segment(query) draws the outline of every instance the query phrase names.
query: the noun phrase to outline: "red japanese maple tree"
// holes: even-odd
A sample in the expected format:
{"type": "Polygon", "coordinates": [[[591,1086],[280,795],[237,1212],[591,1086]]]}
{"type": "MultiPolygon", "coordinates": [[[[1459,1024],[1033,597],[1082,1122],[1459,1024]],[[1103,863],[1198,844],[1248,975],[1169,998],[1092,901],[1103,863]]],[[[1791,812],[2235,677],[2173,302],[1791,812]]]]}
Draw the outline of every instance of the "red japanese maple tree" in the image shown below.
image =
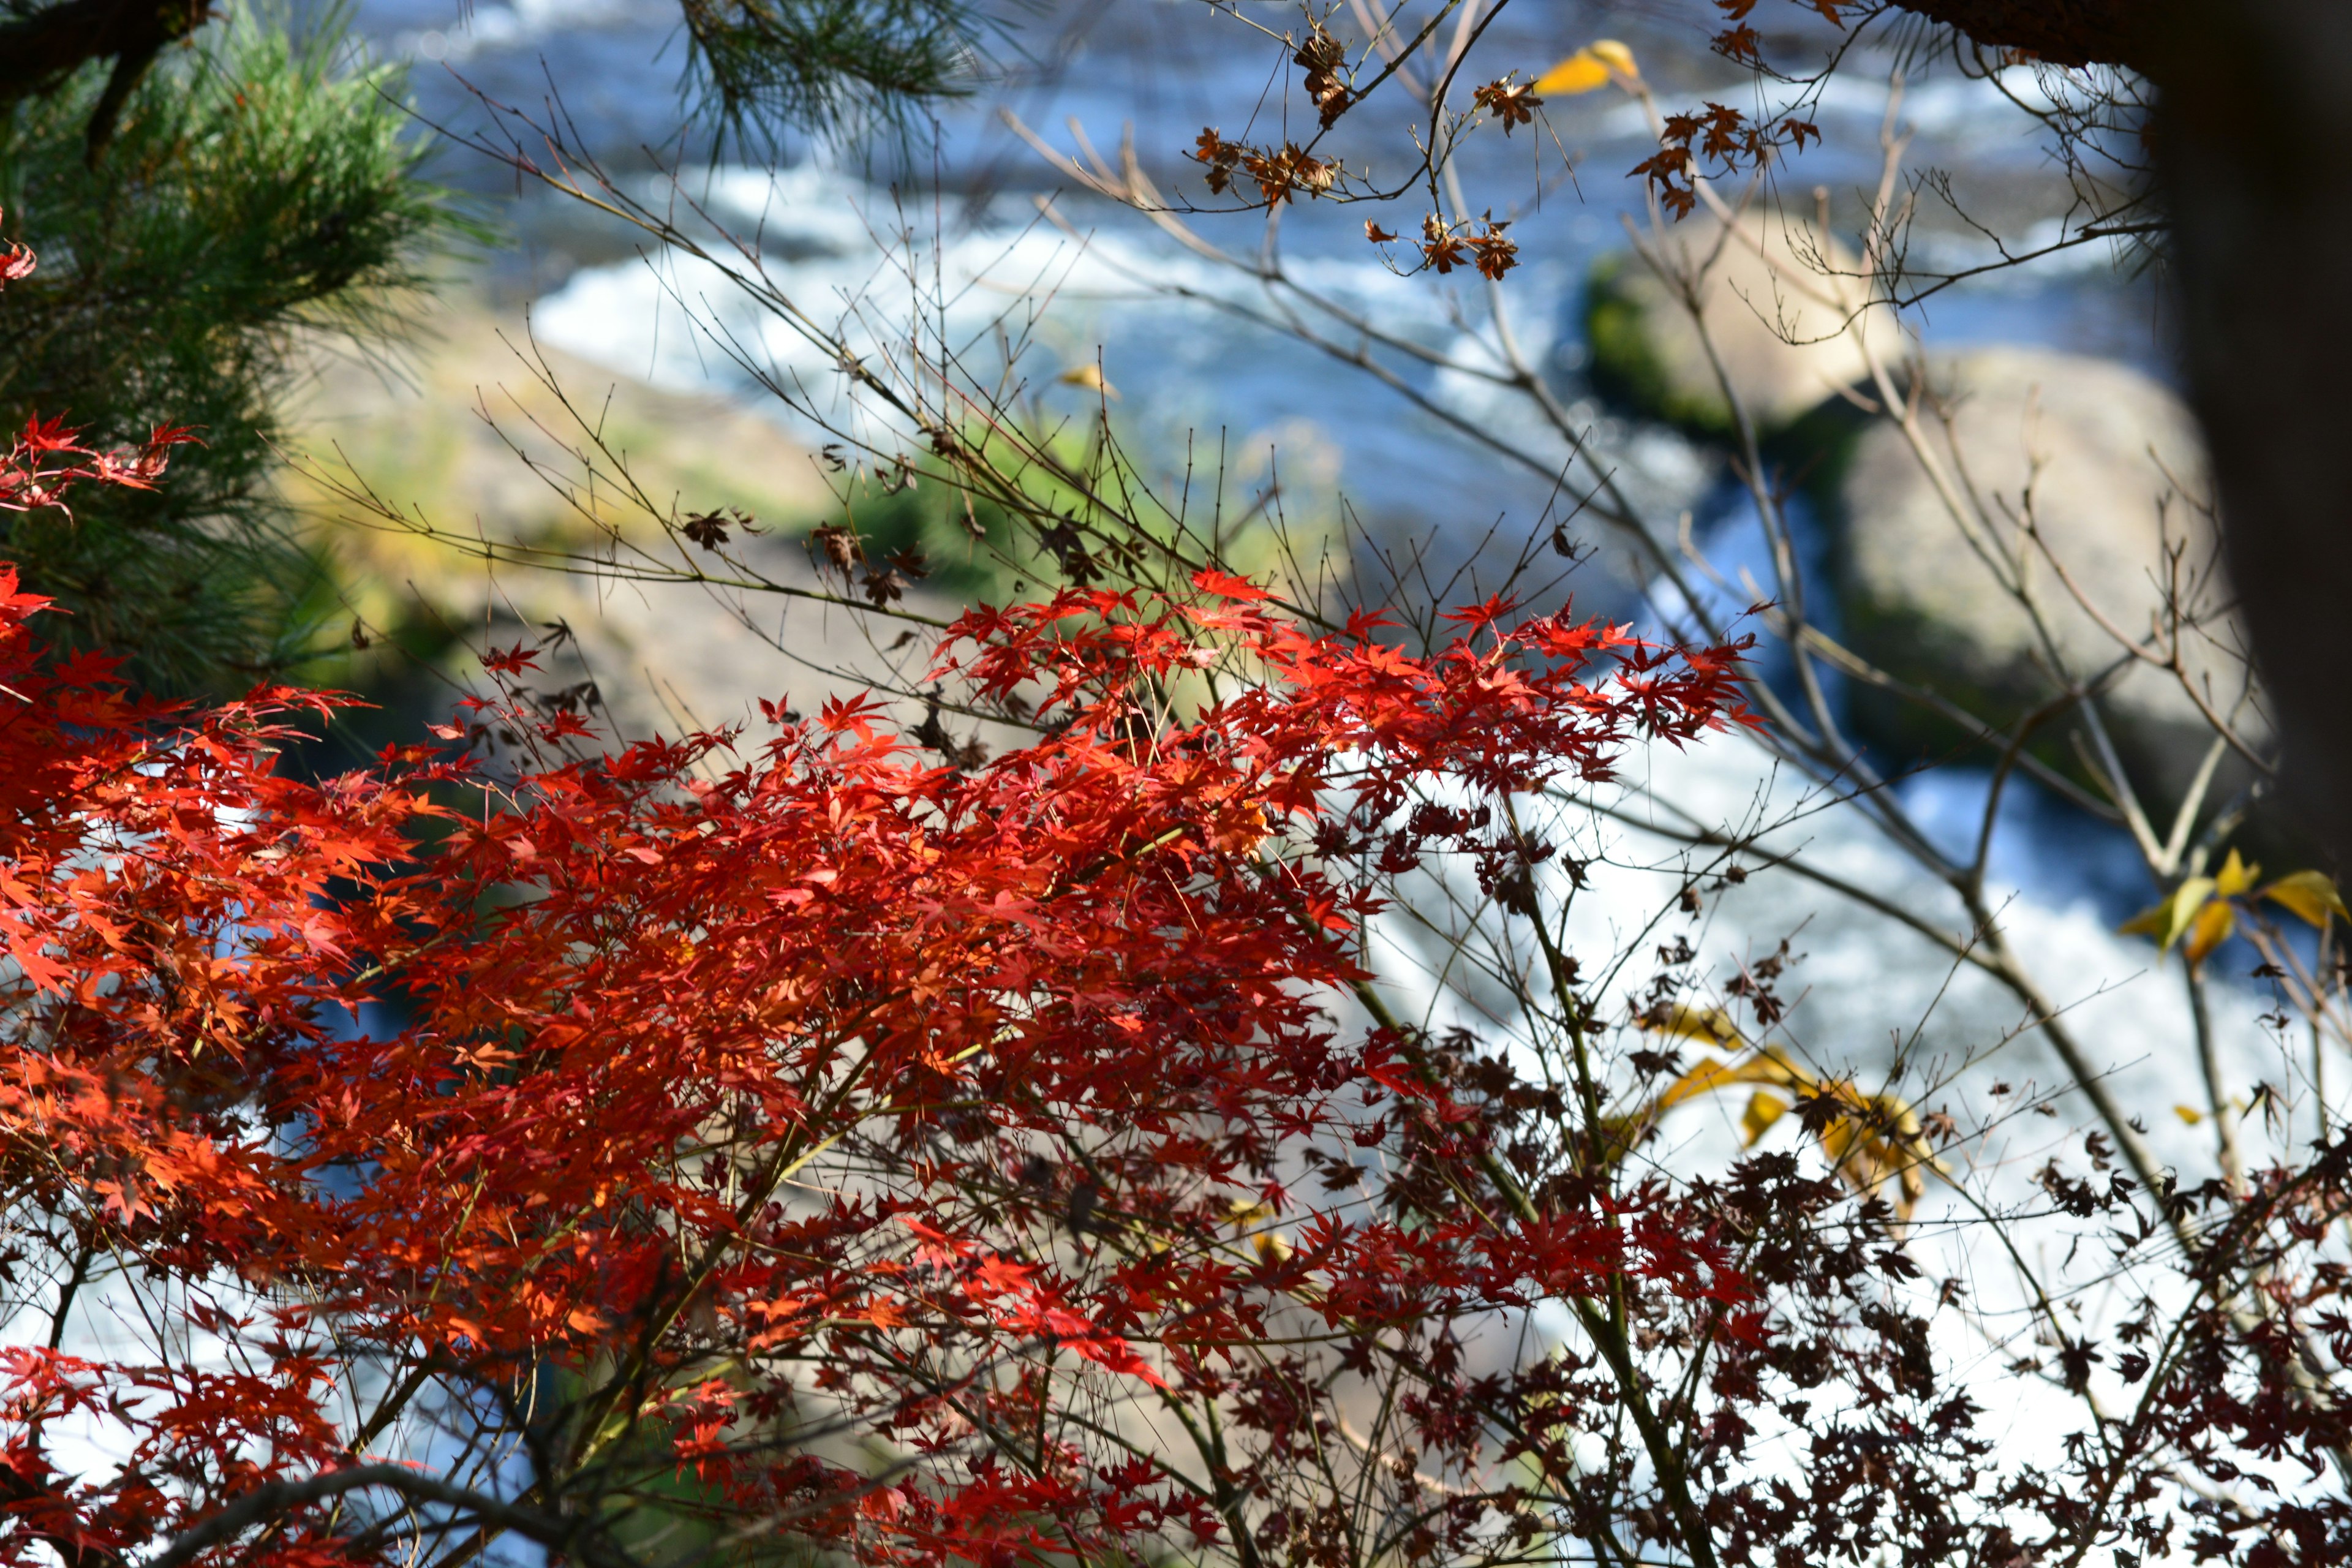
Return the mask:
{"type": "Polygon", "coordinates": [[[1124,1444],[1092,1453],[1080,1411],[1221,1386],[1235,1348],[1266,1343],[1280,1304],[1365,1342],[1639,1269],[1720,1293],[1706,1239],[1645,1229],[1641,1205],[1576,1205],[1531,1231],[1460,1214],[1412,1226],[1354,1202],[1298,1203],[1288,1188],[1307,1152],[1420,1144],[1422,1159],[1467,1159],[1481,1122],[1393,1030],[1343,1033],[1328,998],[1364,977],[1349,954],[1367,888],[1291,851],[1354,815],[1384,816],[1416,780],[1507,790],[1561,767],[1598,772],[1624,735],[1697,733],[1731,702],[1729,664],[1667,658],[1605,628],[1465,616],[1483,644],[1409,659],[1370,637],[1298,633],[1235,582],[1185,607],[1096,593],[966,619],[950,655],[985,692],[1045,680],[1045,738],[972,772],[927,765],[864,704],[839,704],[742,760],[713,737],[542,766],[467,811],[432,799],[464,770],[412,750],[318,788],[275,775],[270,744],[303,701],[284,691],[197,713],[133,703],[89,663],[41,668],[20,595],[6,598],[6,928],[17,1022],[0,1062],[13,1202],[69,1267],[47,1343],[8,1352],[9,1484],[20,1529],[85,1559],[267,1524],[273,1558],[341,1557],[371,1542],[352,1510],[310,1506],[359,1484],[457,1504],[480,1524],[593,1556],[614,1500],[695,1475],[675,1509],[758,1520],[879,1557],[1058,1552],[1171,1529],[1212,1535],[1237,1521],[1223,1489],[1124,1444]],[[436,1478],[428,1439],[414,1469],[365,1463],[390,1432],[430,1406],[510,1428],[537,1472],[519,1502],[436,1478]],[[153,1290],[209,1348],[122,1361],[72,1350],[99,1261],[131,1292],[153,1290]],[[1179,723],[1144,695],[1214,658],[1220,643],[1246,648],[1271,678],[1179,723]],[[84,1415],[122,1445],[111,1476],[58,1474],[43,1433],[84,1415]],[[1232,1221],[1265,1202],[1284,1205],[1295,1240],[1244,1246],[1232,1221]],[[857,1431],[892,1443],[879,1468],[824,1459],[825,1439],[857,1431]]]}
{"type": "MultiPolygon", "coordinates": [[[[938,672],[989,702],[1026,691],[1034,741],[972,768],[931,766],[870,701],[838,702],[745,756],[723,735],[574,755],[579,721],[505,710],[537,760],[499,782],[421,745],[320,785],[280,775],[274,748],[321,700],[278,689],[200,710],[136,700],[95,660],[47,663],[11,574],[0,603],[0,809],[7,826],[0,922],[10,966],[0,1092],[13,1289],[41,1294],[46,1335],[0,1352],[0,1551],[75,1563],[359,1561],[416,1549],[462,1554],[503,1533],[602,1563],[691,1524],[705,1552],[800,1540],[874,1561],[1095,1555],[1154,1539],[1251,1542],[1297,1447],[1339,1419],[1341,1363],[1458,1364],[1465,1320],[1640,1277],[1693,1300],[1738,1300],[1711,1237],[1603,1185],[1537,1198],[1505,1218],[1402,1194],[1493,1166],[1493,1118],[1412,1030],[1334,1011],[1364,981],[1353,932],[1378,900],[1348,846],[1433,785],[1484,801],[1565,772],[1592,778],[1636,735],[1685,741],[1737,715],[1735,658],[1654,650],[1619,630],[1482,606],[1433,658],[1398,652],[1369,618],[1332,634],[1304,631],[1247,584],[1205,574],[1183,603],[1095,591],[966,616],[942,646],[938,672]],[[1384,1154],[1388,1202],[1348,1191],[1384,1154]]],[[[46,425],[17,443],[6,480],[20,504],[59,504],[71,479],[147,483],[176,432],[127,461],[85,451],[46,425]]],[[[1483,1476],[1481,1426],[1430,1406],[1428,1465],[1483,1476]]],[[[1484,1482],[1413,1528],[1469,1540],[1496,1516],[1484,1482]]],[[[1418,829],[1488,859],[1512,852],[1465,809],[1418,829]]]]}

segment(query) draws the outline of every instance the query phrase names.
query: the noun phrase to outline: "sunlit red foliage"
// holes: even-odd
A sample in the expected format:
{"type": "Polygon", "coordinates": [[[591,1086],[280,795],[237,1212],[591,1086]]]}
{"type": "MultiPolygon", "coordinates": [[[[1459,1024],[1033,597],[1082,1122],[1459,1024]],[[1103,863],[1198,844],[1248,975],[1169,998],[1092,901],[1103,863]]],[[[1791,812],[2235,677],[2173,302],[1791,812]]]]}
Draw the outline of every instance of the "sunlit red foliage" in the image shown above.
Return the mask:
{"type": "MultiPolygon", "coordinates": [[[[81,432],[67,427],[62,419],[34,419],[0,455],[0,510],[18,512],[45,508],[68,511],[67,498],[73,487],[87,480],[139,489],[152,489],[166,469],[172,447],[194,441],[193,433],[182,427],[158,426],[136,452],[106,452],[80,445],[81,432]]],[[[21,264],[22,251],[16,259],[0,253],[0,281],[11,275],[7,268],[21,264]]]]}
{"type": "MultiPolygon", "coordinates": [[[[1313,1161],[1394,1147],[1432,1171],[1479,1157],[1486,1121],[1396,1029],[1345,1026],[1331,1009],[1360,981],[1352,930],[1377,904],[1369,878],[1316,855],[1433,784],[1483,797],[1560,774],[1596,778],[1634,737],[1687,740],[1737,714],[1735,658],[1656,650],[1617,630],[1487,605],[1462,614],[1454,647],[1415,658],[1380,639],[1378,621],[1309,632],[1243,582],[1204,574],[1182,604],[1093,591],[964,618],[939,666],[984,703],[1025,694],[1038,738],[979,767],[934,767],[866,701],[837,702],[747,756],[718,735],[579,756],[577,720],[499,710],[537,761],[500,781],[415,746],[317,786],[278,775],[273,749],[316,702],[279,690],[201,711],[136,701],[94,661],[44,667],[21,594],[0,600],[0,779],[11,1028],[0,1056],[8,1198],[59,1258],[113,1261],[180,1318],[146,1356],[110,1356],[67,1332],[8,1351],[1,1390],[12,1560],[37,1539],[76,1563],[111,1563],[179,1537],[176,1562],[235,1539],[245,1561],[320,1562],[389,1550],[336,1495],[362,1484],[501,1514],[499,1527],[594,1558],[602,1499],[688,1473],[686,1502],[876,1559],[993,1561],[1162,1532],[1210,1540],[1241,1518],[1224,1479],[1047,1432],[1074,1413],[1160,1390],[1214,1393],[1286,1311],[1337,1342],[1444,1344],[1462,1316],[1634,1277],[1701,1300],[1738,1296],[1709,1236],[1593,1187],[1521,1226],[1295,1190],[1313,1161]],[[426,1411],[510,1430],[534,1470],[520,1489],[366,1462],[388,1432],[426,1411]],[[121,1468],[70,1474],[51,1453],[53,1432],[90,1427],[121,1468]],[[903,1458],[879,1471],[825,1456],[842,1431],[887,1441],[903,1458]],[[1188,710],[1170,697],[1241,659],[1252,675],[1223,700],[1188,710]],[[1244,1240],[1234,1216],[1264,1205],[1287,1236],[1244,1240]]],[[[1272,1411],[1240,1417],[1261,1431],[1318,1417],[1310,1395],[1272,1411]]],[[[1475,1463],[1478,1431],[1466,1426],[1432,1464],[1475,1463]]]]}

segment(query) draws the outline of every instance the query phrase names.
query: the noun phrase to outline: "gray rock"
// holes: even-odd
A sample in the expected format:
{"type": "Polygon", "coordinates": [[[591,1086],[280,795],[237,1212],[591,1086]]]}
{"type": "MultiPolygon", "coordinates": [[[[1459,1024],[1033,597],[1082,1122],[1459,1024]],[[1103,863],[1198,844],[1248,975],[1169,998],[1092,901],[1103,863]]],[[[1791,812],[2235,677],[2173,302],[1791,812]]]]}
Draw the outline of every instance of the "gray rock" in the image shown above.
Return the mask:
{"type": "MultiPolygon", "coordinates": [[[[1840,595],[1848,644],[1885,669],[2003,723],[2016,719],[2056,691],[2043,634],[2007,584],[2021,581],[2060,662],[2079,680],[2114,665],[2124,650],[2099,616],[2134,637],[2148,635],[2175,574],[2167,551],[2179,550],[2179,580],[2188,600],[2209,615],[2228,605],[2211,518],[2194,500],[2207,493],[2204,452],[2188,408],[2163,385],[2121,363],[2021,348],[1993,348],[1930,361],[1920,417],[1927,449],[1942,464],[1961,500],[1959,520],[1903,432],[1883,418],[1864,424],[1833,478],[1840,595]],[[2038,548],[2022,523],[2029,514],[2046,549],[2038,548]]],[[[2135,666],[2101,699],[2100,709],[2126,771],[2152,810],[2167,811],[2182,797],[2213,736],[2210,725],[2180,683],[2164,670],[2135,666]]],[[[1908,753],[1939,752],[1961,738],[1957,728],[1880,690],[1857,688],[1855,719],[1864,734],[1908,753]]],[[[2223,616],[2187,641],[2189,667],[2217,710],[2236,710],[2246,680],[2233,626],[2223,616]]],[[[2075,776],[2088,778],[2073,719],[2051,724],[2036,751],[2075,776]]],[[[2259,742],[2265,732],[2257,716],[2239,710],[2240,731],[2259,742]]],[[[2243,782],[2244,770],[2232,766],[2223,784],[2243,782]]]]}
{"type": "MultiPolygon", "coordinates": [[[[1867,379],[1862,332],[1889,364],[1901,356],[1899,335],[1882,310],[1868,312],[1859,321],[1810,295],[1833,289],[1830,269],[1850,272],[1853,258],[1832,241],[1826,251],[1811,225],[1774,216],[1746,217],[1736,234],[1710,217],[1694,217],[1645,242],[1673,271],[1699,275],[1702,315],[1729,382],[1765,435],[1781,430],[1843,388],[1867,379]]],[[[1595,387],[1636,412],[1716,437],[1729,437],[1735,424],[1696,327],[1677,293],[1643,258],[1626,251],[1601,258],[1587,280],[1585,330],[1595,387]]]]}

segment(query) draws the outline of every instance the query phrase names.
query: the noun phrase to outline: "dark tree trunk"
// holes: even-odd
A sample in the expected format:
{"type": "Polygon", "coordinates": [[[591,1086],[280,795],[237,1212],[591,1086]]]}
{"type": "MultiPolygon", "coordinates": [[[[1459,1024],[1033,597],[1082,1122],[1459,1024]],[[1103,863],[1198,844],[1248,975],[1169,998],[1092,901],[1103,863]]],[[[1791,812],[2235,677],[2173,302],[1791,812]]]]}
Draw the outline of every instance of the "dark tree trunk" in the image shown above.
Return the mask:
{"type": "Polygon", "coordinates": [[[143,51],[151,55],[163,46],[190,34],[212,15],[208,0],[66,0],[0,24],[0,103],[51,89],[84,63],[143,51]]]}
{"type": "Polygon", "coordinates": [[[2154,7],[2149,0],[1895,0],[1901,7],[1957,27],[1989,49],[2022,49],[2057,65],[2080,66],[2103,63],[2136,66],[2139,63],[2142,26],[2154,7]]]}
{"type": "Polygon", "coordinates": [[[110,138],[122,105],[157,54],[168,45],[185,37],[212,17],[212,0],[66,0],[0,24],[0,109],[20,98],[52,91],[86,63],[110,58],[115,66],[88,128],[89,151],[94,160],[110,138]]]}
{"type": "Polygon", "coordinates": [[[2288,799],[2347,865],[2352,865],[2352,5],[2344,0],[2205,0],[2181,5],[2156,46],[2160,166],[2173,220],[2175,270],[2192,395],[2212,451],[2230,567],[2286,749],[2288,799]]]}
{"type": "Polygon", "coordinates": [[[2158,85],[2157,137],[2190,391],[2210,448],[2229,566],[2284,744],[2287,802],[2347,866],[2352,866],[2352,0],[1895,0],[1902,7],[1954,26],[1986,47],[2023,48],[2064,64],[2117,63],[2145,73],[2158,85]]]}

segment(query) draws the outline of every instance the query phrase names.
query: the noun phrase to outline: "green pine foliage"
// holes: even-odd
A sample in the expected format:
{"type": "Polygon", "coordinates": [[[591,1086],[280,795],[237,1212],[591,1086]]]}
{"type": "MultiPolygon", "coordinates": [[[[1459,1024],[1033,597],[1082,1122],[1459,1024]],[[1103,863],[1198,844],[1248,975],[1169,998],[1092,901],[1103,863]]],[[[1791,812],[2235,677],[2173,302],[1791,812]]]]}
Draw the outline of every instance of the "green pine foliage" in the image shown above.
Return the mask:
{"type": "Polygon", "coordinates": [[[270,486],[278,407],[306,335],[331,331],[380,343],[399,329],[401,292],[419,286],[429,251],[463,233],[444,196],[415,177],[422,141],[411,132],[394,73],[356,64],[336,27],[294,36],[286,26],[240,13],[158,64],[130,100],[112,143],[92,167],[85,163],[84,130],[107,73],[94,65],[50,97],[18,101],[0,116],[0,232],[34,248],[39,270],[0,295],[0,416],[19,426],[35,412],[87,430],[90,445],[133,444],[159,423],[194,426],[205,445],[182,448],[155,492],[106,491],[78,498],[73,514],[0,514],[0,554],[19,563],[27,584],[72,612],[58,629],[75,644],[128,657],[132,676],[154,689],[243,688],[296,656],[306,634],[302,604],[318,594],[321,572],[270,486]]]}
{"type": "Polygon", "coordinates": [[[986,43],[1002,36],[1001,26],[966,0],[679,0],[689,47],[686,90],[696,113],[726,138],[772,146],[785,131],[806,131],[839,141],[877,132],[904,133],[913,114],[927,103],[968,93],[986,65],[986,43]]]}

